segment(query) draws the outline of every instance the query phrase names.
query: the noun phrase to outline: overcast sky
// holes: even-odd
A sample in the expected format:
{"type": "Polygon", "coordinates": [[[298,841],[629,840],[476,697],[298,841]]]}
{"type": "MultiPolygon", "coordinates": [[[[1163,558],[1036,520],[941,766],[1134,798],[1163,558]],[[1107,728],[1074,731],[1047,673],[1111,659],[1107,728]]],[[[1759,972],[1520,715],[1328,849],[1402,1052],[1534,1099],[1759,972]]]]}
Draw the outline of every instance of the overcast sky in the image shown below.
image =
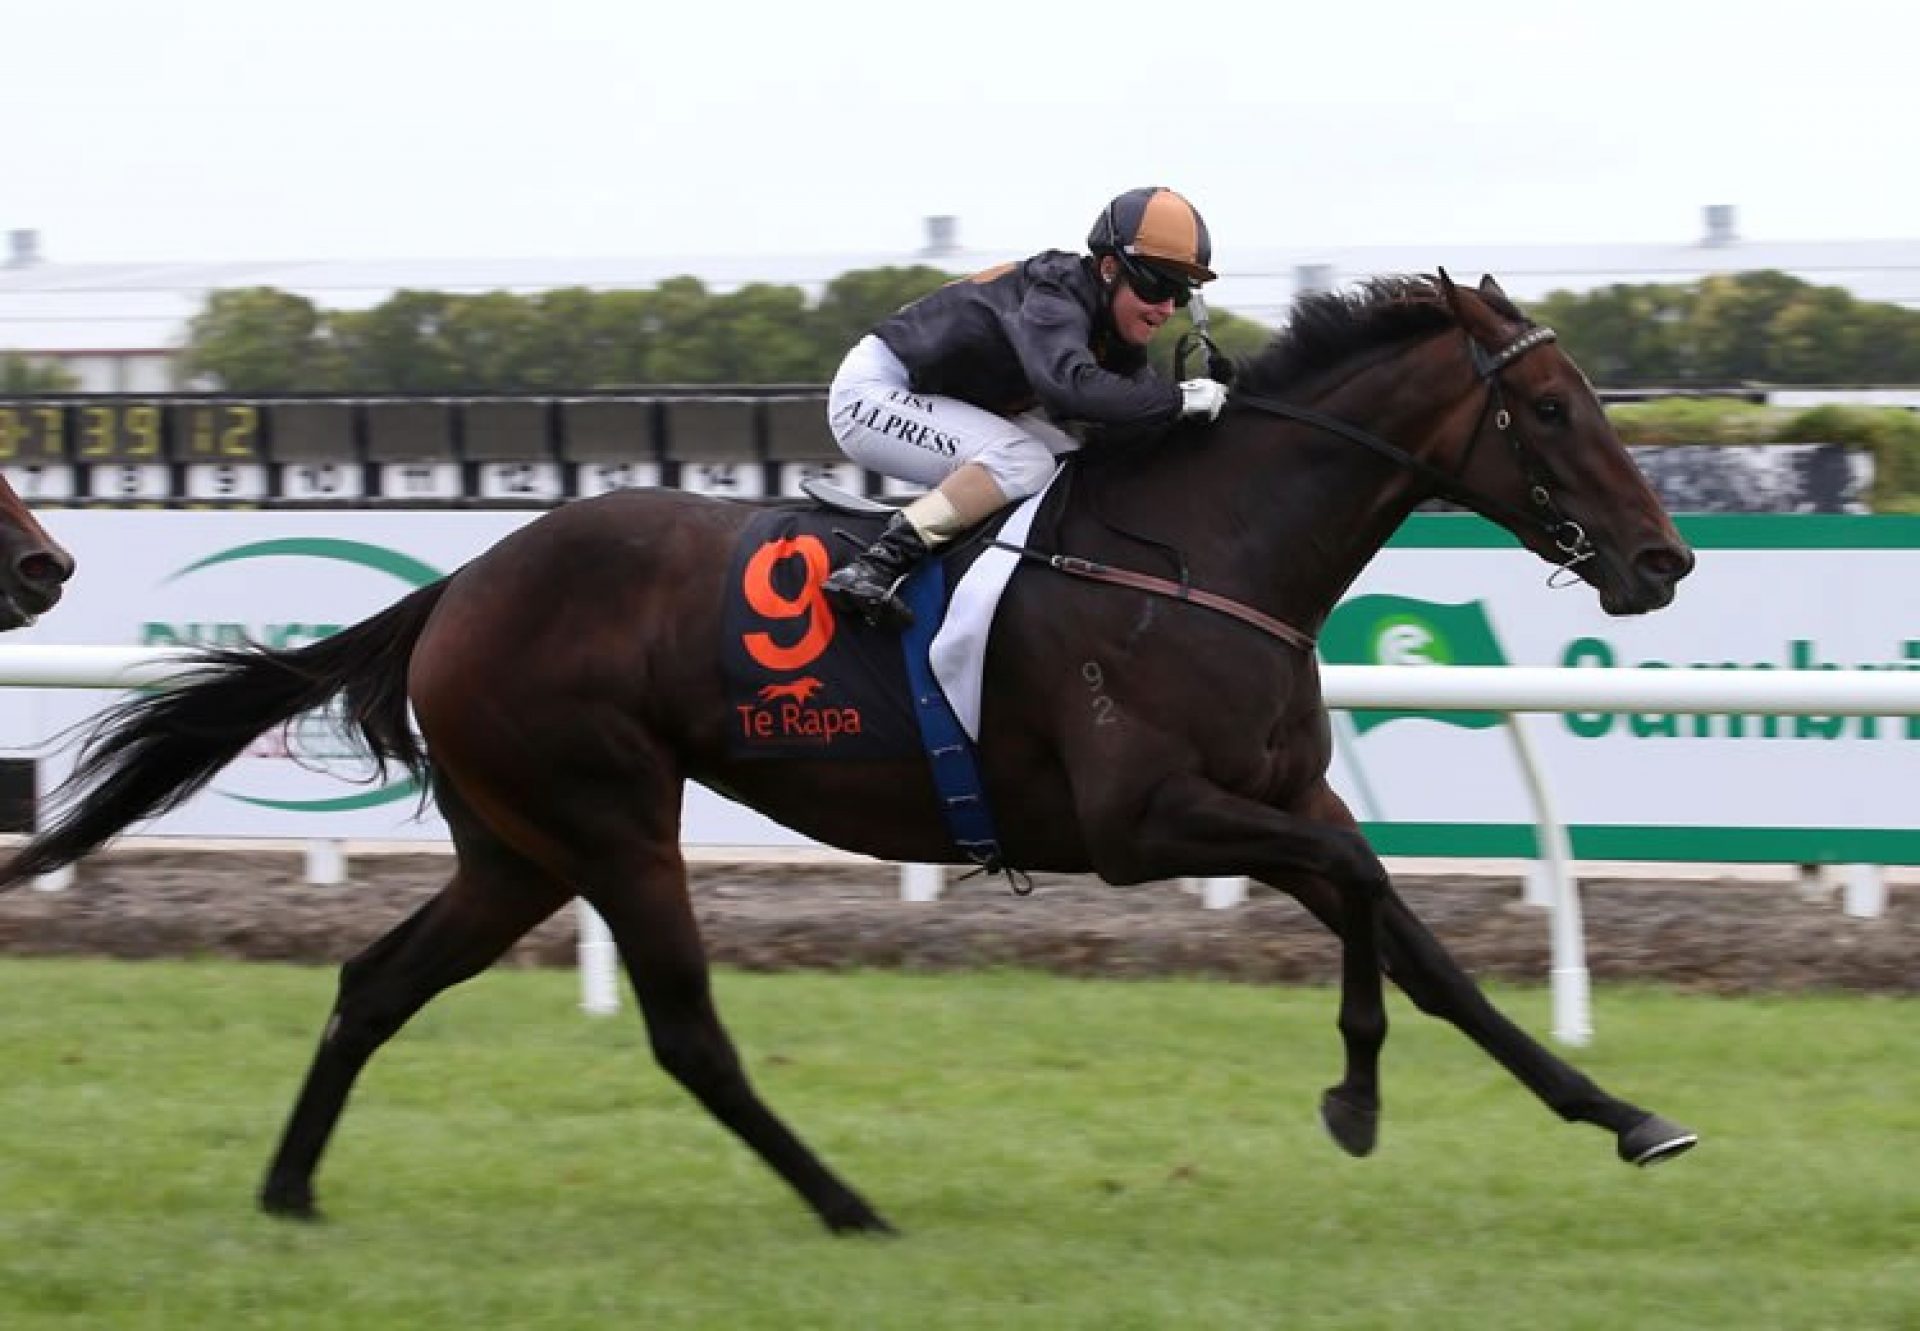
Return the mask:
{"type": "Polygon", "coordinates": [[[309,0],[0,0],[0,228],[37,228],[48,260],[561,257],[911,252],[927,214],[957,215],[963,242],[981,249],[1076,247],[1105,198],[1136,183],[1166,183],[1187,193],[1209,220],[1223,269],[1238,246],[1695,240],[1706,203],[1735,203],[1748,239],[1920,239],[1920,123],[1914,90],[1920,6],[1904,0],[1375,1],[1185,0],[1148,5],[1006,0],[763,0],[309,0]]]}

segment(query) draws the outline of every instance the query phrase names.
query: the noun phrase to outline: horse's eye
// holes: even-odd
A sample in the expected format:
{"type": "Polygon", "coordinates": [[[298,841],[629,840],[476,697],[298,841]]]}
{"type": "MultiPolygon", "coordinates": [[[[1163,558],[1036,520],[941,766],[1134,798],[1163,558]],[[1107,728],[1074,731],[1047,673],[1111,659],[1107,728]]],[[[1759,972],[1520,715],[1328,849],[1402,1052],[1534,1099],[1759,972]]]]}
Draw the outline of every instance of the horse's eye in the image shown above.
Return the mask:
{"type": "Polygon", "coordinates": [[[1565,412],[1564,405],[1560,399],[1553,397],[1544,397],[1533,403],[1533,410],[1540,421],[1551,424],[1560,422],[1564,418],[1565,412]]]}

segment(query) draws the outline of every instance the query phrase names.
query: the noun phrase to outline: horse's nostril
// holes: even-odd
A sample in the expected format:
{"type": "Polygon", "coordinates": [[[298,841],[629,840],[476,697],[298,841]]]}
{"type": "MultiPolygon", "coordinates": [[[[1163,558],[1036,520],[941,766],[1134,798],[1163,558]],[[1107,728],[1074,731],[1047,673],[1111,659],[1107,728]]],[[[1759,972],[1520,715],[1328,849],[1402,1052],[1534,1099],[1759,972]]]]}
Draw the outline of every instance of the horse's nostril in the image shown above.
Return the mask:
{"type": "Polygon", "coordinates": [[[1634,559],[1635,566],[1644,576],[1664,582],[1675,582],[1686,577],[1694,566],[1695,558],[1691,550],[1684,546],[1661,546],[1642,551],[1634,559]]]}
{"type": "Polygon", "coordinates": [[[75,561],[64,552],[38,551],[21,557],[14,566],[22,579],[32,585],[45,586],[57,586],[67,581],[74,573],[75,561]]]}

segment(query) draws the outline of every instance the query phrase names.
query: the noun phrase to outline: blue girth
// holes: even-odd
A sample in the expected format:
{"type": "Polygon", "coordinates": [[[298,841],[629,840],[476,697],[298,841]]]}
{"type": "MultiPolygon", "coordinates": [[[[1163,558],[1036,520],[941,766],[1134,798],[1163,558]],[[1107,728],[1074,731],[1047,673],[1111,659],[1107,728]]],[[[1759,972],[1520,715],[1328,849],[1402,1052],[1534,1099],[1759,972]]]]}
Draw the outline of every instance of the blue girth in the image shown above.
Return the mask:
{"type": "Polygon", "coordinates": [[[1003,870],[1002,854],[975,758],[974,748],[933,675],[928,652],[945,610],[945,575],[938,558],[929,560],[897,592],[914,613],[914,621],[902,634],[906,676],[941,811],[951,838],[966,858],[992,873],[1003,870]]]}

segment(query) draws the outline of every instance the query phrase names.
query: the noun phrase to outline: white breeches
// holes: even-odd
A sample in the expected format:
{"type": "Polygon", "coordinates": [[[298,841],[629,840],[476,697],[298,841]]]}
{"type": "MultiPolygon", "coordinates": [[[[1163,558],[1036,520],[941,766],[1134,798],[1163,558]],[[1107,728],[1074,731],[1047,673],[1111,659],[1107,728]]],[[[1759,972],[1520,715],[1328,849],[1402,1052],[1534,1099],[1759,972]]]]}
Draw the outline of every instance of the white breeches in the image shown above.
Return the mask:
{"type": "Polygon", "coordinates": [[[966,462],[982,465],[1010,502],[1040,492],[1056,469],[1058,456],[1079,449],[1079,442],[1035,410],[1009,419],[953,398],[912,392],[907,370],[881,339],[870,334],[855,345],[842,362],[828,393],[829,424],[835,439],[853,461],[876,473],[933,487],[966,462]]]}

